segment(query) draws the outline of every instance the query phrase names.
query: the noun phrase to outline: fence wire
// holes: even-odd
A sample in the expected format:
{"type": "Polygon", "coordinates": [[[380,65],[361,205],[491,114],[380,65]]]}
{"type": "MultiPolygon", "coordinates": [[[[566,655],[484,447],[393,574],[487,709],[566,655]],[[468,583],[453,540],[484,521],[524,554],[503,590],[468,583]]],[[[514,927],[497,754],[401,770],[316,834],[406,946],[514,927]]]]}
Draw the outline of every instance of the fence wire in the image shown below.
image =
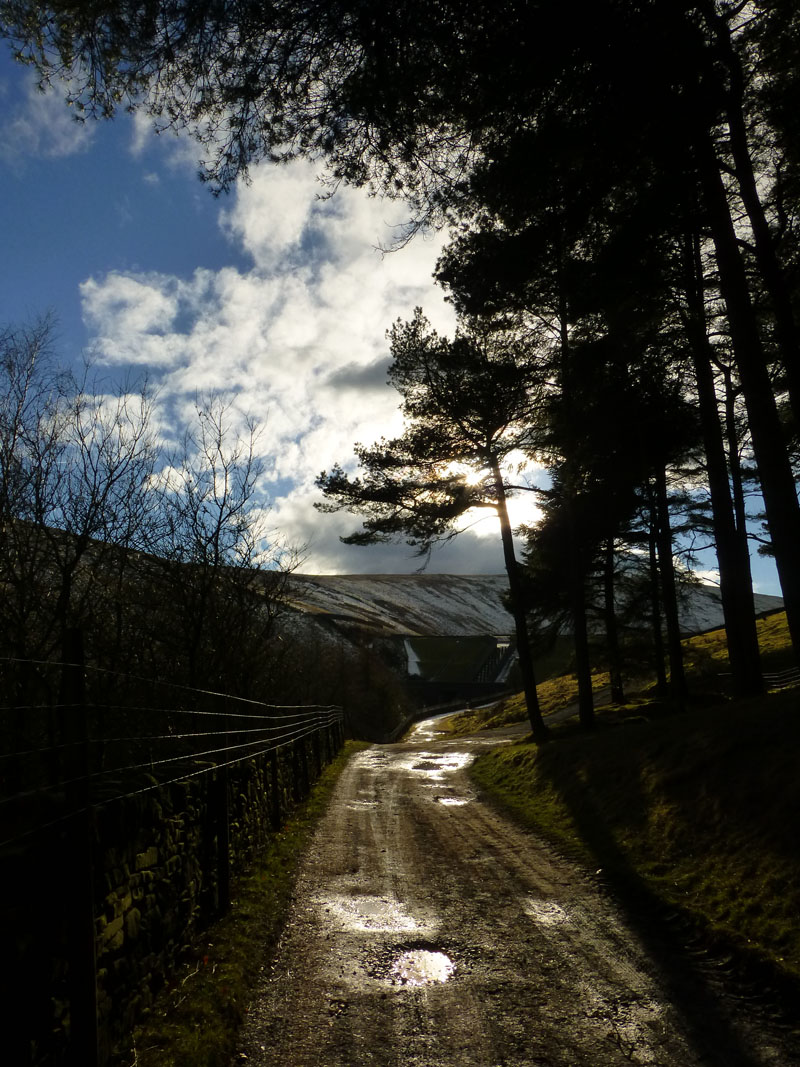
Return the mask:
{"type": "Polygon", "coordinates": [[[203,777],[276,752],[342,727],[342,709],[332,705],[277,705],[238,696],[68,663],[0,659],[0,666],[37,668],[43,688],[63,694],[65,685],[87,687],[87,698],[46,701],[33,698],[0,706],[0,848],[12,847],[46,831],[52,831],[89,808],[100,808],[182,782],[203,777]],[[128,690],[131,702],[112,703],[92,698],[93,682],[99,678],[106,689],[110,681],[117,693],[128,690]],[[142,699],[143,690],[152,693],[152,701],[142,699]]]}

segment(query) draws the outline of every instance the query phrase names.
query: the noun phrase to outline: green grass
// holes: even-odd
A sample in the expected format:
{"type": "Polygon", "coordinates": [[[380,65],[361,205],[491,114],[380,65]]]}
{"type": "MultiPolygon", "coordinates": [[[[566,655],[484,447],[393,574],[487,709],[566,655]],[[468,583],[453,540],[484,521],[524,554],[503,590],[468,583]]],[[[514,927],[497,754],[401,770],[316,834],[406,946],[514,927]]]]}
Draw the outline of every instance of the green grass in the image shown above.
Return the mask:
{"type": "MultiPolygon", "coordinates": [[[[587,735],[569,723],[554,729],[554,743],[537,748],[527,740],[492,751],[478,760],[472,769],[475,781],[519,819],[594,868],[603,868],[611,878],[682,914],[708,937],[793,982],[800,981],[800,856],[796,826],[800,803],[800,690],[791,690],[756,699],[710,703],[696,702],[686,714],[674,715],[643,697],[608,721],[601,716],[597,730],[587,735]]],[[[715,674],[727,663],[723,636],[717,632],[687,641],[690,676],[696,682],[715,674]]],[[[786,619],[782,614],[759,622],[760,641],[771,670],[788,665],[786,619]]]]}
{"type": "MultiPolygon", "coordinates": [[[[460,712],[445,722],[446,727],[455,737],[473,733],[478,730],[498,727],[527,720],[527,710],[523,693],[519,693],[504,699],[490,707],[460,712]]],[[[577,700],[577,683],[574,675],[563,675],[540,683],[537,687],[537,693],[542,713],[545,717],[577,700]]],[[[608,673],[598,672],[592,676],[593,689],[596,691],[608,685],[608,673]]]]}
{"type": "Polygon", "coordinates": [[[203,934],[202,942],[195,946],[192,960],[158,996],[151,1012],[134,1033],[132,1047],[120,1053],[115,1063],[132,1067],[228,1067],[235,1053],[236,1037],[256,981],[278,939],[284,923],[300,859],[321,814],[325,811],[336,780],[351,755],[367,746],[349,741],[335,761],[323,771],[311,794],[270,843],[251,870],[234,885],[234,899],[230,912],[203,934]]]}
{"type": "MultiPolygon", "coordinates": [[[[683,643],[687,678],[694,695],[701,700],[727,699],[725,675],[729,672],[728,653],[724,628],[685,639],[683,643]]],[[[459,713],[446,722],[447,727],[456,737],[484,729],[498,727],[528,720],[524,695],[519,693],[488,707],[459,713]]],[[[777,612],[756,622],[763,669],[776,672],[795,666],[785,612],[777,612]]],[[[544,680],[536,687],[542,713],[545,717],[562,708],[577,701],[577,682],[573,674],[565,674],[544,680]]],[[[652,693],[652,683],[641,677],[632,682],[629,678],[626,684],[629,694],[628,703],[618,709],[621,716],[637,713],[659,713],[658,703],[652,693]]],[[[609,684],[608,672],[598,671],[591,676],[595,693],[609,684]]],[[[566,659],[562,648],[559,658],[566,659]]]]}
{"type": "Polygon", "coordinates": [[[477,760],[472,772],[478,784],[492,793],[510,812],[586,862],[630,883],[639,883],[664,904],[682,911],[714,935],[771,963],[787,974],[800,979],[800,865],[796,821],[800,805],[800,776],[796,773],[800,751],[800,697],[794,691],[756,700],[649,722],[637,721],[600,729],[591,736],[569,731],[555,743],[538,748],[527,742],[497,749],[477,760]]]}

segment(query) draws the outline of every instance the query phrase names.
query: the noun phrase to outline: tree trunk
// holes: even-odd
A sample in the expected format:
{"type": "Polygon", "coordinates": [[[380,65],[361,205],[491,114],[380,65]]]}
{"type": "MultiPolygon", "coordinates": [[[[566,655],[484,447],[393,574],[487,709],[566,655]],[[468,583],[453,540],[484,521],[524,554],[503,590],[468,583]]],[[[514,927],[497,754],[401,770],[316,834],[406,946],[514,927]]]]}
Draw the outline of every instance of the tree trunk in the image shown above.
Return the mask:
{"type": "Polygon", "coordinates": [[[495,488],[497,512],[500,523],[504,560],[509,586],[509,597],[514,621],[520,670],[532,734],[535,741],[540,744],[548,739],[549,733],[542,717],[538,699],[534,666],[529,640],[526,614],[519,573],[519,566],[515,553],[512,531],[508,514],[506,495],[501,472],[496,458],[493,454],[489,459],[495,488]]]}
{"type": "Polygon", "coordinates": [[[757,695],[763,688],[747,542],[740,537],[734,518],[725,450],[711,360],[712,352],[706,329],[699,250],[696,237],[687,237],[684,247],[685,287],[688,309],[685,325],[692,352],[712,508],[715,542],[720,575],[720,590],[731,671],[736,693],[744,695],[757,695]]]}
{"type": "MultiPolygon", "coordinates": [[[[574,448],[570,440],[565,440],[564,444],[566,473],[567,511],[569,546],[569,593],[573,628],[580,725],[589,730],[594,727],[594,709],[586,615],[585,568],[578,538],[577,522],[574,511],[574,480],[570,468],[574,471],[574,448]]],[[[561,252],[560,247],[556,250],[558,286],[558,307],[561,365],[561,387],[564,400],[568,406],[571,390],[571,355],[569,335],[569,309],[562,275],[561,252]]]]}
{"type": "Polygon", "coordinates": [[[714,242],[721,291],[726,305],[735,357],[744,398],[765,507],[795,658],[800,659],[800,512],[794,479],[746,277],[731,216],[727,197],[709,132],[705,129],[696,141],[698,167],[714,242]]]}
{"type": "Polygon", "coordinates": [[[684,669],[673,558],[673,548],[665,469],[657,465],[655,473],[655,501],[658,559],[661,595],[667,633],[667,653],[670,671],[669,693],[676,710],[684,711],[687,694],[687,689],[684,669]]]}
{"type": "Polygon", "coordinates": [[[586,596],[584,568],[580,548],[576,543],[577,537],[575,519],[570,515],[569,523],[570,549],[570,560],[569,575],[571,612],[573,623],[576,677],[578,686],[578,708],[580,725],[585,729],[592,729],[595,724],[594,707],[586,611],[586,596]]]}
{"type": "Polygon", "coordinates": [[[604,620],[609,668],[611,699],[613,703],[623,703],[625,699],[622,672],[622,658],[620,648],[616,613],[615,596],[614,539],[610,537],[606,543],[604,562],[604,620]]]}
{"type": "Polygon", "coordinates": [[[728,76],[725,94],[725,107],[729,136],[729,141],[739,193],[748,216],[753,235],[756,260],[762,280],[770,299],[793,413],[796,422],[800,425],[800,333],[792,306],[790,290],[780,263],[761,199],[753,166],[744,114],[744,77],[740,60],[733,46],[728,22],[717,10],[715,4],[706,0],[700,5],[717,43],[717,54],[725,66],[728,76]]]}

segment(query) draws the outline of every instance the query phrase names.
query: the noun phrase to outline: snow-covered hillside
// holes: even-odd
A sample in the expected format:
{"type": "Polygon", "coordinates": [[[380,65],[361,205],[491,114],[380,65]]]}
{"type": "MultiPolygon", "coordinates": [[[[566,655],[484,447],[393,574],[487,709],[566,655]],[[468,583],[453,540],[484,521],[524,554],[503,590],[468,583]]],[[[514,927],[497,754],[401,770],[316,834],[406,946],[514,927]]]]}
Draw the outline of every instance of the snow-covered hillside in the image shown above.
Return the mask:
{"type": "MultiPolygon", "coordinates": [[[[430,574],[398,575],[313,575],[293,574],[289,584],[289,601],[296,610],[340,622],[354,622],[384,634],[442,636],[463,636],[483,634],[506,635],[513,631],[513,620],[500,601],[508,586],[504,575],[452,575],[430,574]]],[[[712,586],[700,586],[687,597],[681,610],[683,630],[687,633],[696,633],[722,625],[722,614],[718,589],[712,586]]],[[[761,614],[779,609],[783,606],[782,598],[756,594],[756,611],[761,614]]]]}
{"type": "MultiPolygon", "coordinates": [[[[686,633],[699,633],[724,625],[719,591],[717,587],[709,585],[701,585],[688,594],[680,609],[682,630],[686,633]]],[[[783,598],[762,594],[754,594],[756,614],[761,616],[783,608],[783,598]]]]}
{"type": "Polygon", "coordinates": [[[346,575],[318,576],[293,574],[289,584],[289,599],[292,606],[301,611],[326,616],[337,621],[350,621],[365,625],[383,634],[445,636],[464,636],[482,634],[508,635],[513,629],[513,620],[502,604],[501,597],[508,587],[503,575],[454,576],[437,574],[393,575],[346,575]]]}

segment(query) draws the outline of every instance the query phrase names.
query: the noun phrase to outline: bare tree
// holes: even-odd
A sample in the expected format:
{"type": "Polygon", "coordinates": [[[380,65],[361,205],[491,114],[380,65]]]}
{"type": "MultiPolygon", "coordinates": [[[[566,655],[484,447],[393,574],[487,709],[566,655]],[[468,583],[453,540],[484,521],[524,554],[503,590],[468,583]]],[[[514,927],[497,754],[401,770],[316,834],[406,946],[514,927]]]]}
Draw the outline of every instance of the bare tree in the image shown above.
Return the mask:
{"type": "Polygon", "coordinates": [[[52,325],[46,318],[28,328],[4,330],[0,338],[0,583],[4,594],[0,606],[0,649],[19,659],[59,657],[69,630],[83,628],[87,653],[94,662],[115,669],[262,696],[269,674],[267,646],[287,575],[298,557],[270,537],[256,422],[245,416],[237,429],[232,406],[216,397],[197,402],[194,422],[174,455],[165,454],[153,427],[153,396],[146,382],[137,389],[103,390],[88,369],[81,380],[58,368],[51,352],[52,325]]]}
{"type": "Polygon", "coordinates": [[[262,672],[273,620],[280,606],[286,576],[296,563],[296,555],[271,539],[266,504],[261,488],[263,464],[257,453],[259,429],[254,419],[244,416],[241,431],[235,427],[233,406],[216,396],[197,400],[195,425],[187,431],[180,450],[162,472],[159,487],[159,524],[154,548],[164,604],[162,641],[173,649],[175,663],[189,684],[228,688],[250,693],[262,672]]]}
{"type": "Polygon", "coordinates": [[[0,338],[0,370],[3,396],[0,407],[0,573],[6,592],[2,614],[3,645],[18,655],[50,655],[60,646],[67,627],[85,624],[96,610],[98,595],[114,570],[119,575],[124,550],[143,547],[151,505],[147,487],[156,466],[157,446],[150,425],[151,398],[146,385],[134,395],[123,388],[104,396],[86,370],[82,382],[56,366],[51,353],[52,322],[44,318],[32,327],[5,331],[0,338]]]}

